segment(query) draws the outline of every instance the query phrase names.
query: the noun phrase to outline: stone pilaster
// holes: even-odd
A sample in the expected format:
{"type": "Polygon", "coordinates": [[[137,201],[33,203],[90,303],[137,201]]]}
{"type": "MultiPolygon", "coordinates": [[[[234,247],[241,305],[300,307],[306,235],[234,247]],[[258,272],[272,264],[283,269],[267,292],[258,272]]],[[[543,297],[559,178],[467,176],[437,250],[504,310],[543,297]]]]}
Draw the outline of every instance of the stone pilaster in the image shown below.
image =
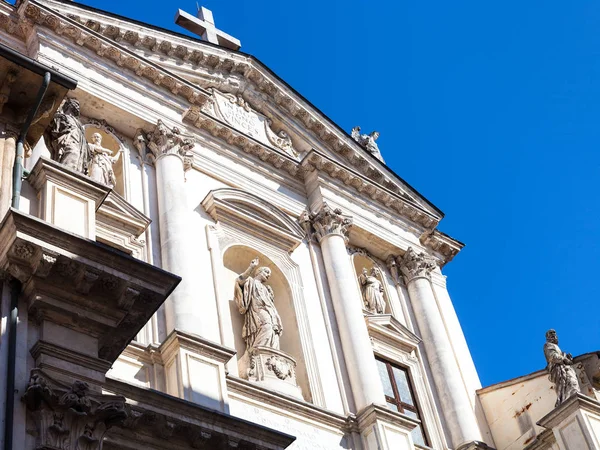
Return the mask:
{"type": "Polygon", "coordinates": [[[370,341],[362,310],[362,301],[359,291],[356,287],[356,276],[346,248],[348,240],[349,230],[352,225],[352,219],[342,214],[341,210],[331,208],[325,203],[318,212],[309,216],[321,246],[336,317],[340,333],[342,347],[357,410],[360,411],[373,404],[385,405],[385,400],[370,341]]]}
{"type": "Polygon", "coordinates": [[[434,383],[437,389],[441,407],[451,435],[451,446],[456,448],[482,440],[474,412],[460,372],[444,322],[436,301],[431,283],[431,273],[437,266],[434,260],[424,253],[417,253],[410,247],[403,256],[398,259],[398,264],[405,281],[420,334],[423,340],[434,383]]]}

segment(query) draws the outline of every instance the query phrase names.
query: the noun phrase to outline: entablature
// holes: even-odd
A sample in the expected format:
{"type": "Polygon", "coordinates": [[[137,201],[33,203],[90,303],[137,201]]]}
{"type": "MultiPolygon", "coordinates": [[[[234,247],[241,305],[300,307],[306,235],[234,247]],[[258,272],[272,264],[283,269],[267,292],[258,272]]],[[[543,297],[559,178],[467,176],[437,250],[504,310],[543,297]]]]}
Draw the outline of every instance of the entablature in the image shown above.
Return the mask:
{"type": "MultiPolygon", "coordinates": [[[[123,20],[99,11],[57,0],[31,0],[25,11],[25,15],[36,24],[50,28],[57,33],[97,52],[100,57],[108,58],[118,65],[135,71],[137,75],[150,79],[155,83],[168,89],[175,95],[182,96],[195,105],[202,105],[210,97],[206,88],[188,82],[176,73],[176,66],[169,70],[163,68],[164,62],[160,64],[150,61],[145,53],[141,57],[140,48],[162,55],[162,59],[175,59],[179,66],[207,66],[211,72],[219,72],[217,78],[242,75],[247,82],[272,100],[277,107],[294,117],[309,131],[313,133],[333,155],[338,155],[362,175],[394,193],[418,198],[422,208],[439,221],[443,214],[388,168],[358,145],[349,135],[338,127],[313,106],[253,57],[221,48],[217,46],[143,24],[123,20]],[[62,14],[52,10],[60,10],[62,14]]],[[[244,86],[228,91],[240,94],[245,90],[244,86]]]]}

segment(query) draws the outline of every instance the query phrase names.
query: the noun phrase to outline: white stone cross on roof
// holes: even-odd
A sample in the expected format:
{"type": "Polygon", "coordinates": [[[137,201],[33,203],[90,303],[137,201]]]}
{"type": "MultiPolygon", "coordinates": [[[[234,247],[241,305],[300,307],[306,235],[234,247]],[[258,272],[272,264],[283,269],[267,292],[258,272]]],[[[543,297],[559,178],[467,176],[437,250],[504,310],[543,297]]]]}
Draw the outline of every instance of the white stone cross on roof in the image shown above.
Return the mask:
{"type": "Polygon", "coordinates": [[[199,7],[197,17],[191,15],[180,9],[178,11],[174,22],[192,32],[201,36],[203,40],[215,44],[234,50],[239,50],[241,44],[239,40],[217,29],[215,25],[212,12],[204,7],[199,7]]]}

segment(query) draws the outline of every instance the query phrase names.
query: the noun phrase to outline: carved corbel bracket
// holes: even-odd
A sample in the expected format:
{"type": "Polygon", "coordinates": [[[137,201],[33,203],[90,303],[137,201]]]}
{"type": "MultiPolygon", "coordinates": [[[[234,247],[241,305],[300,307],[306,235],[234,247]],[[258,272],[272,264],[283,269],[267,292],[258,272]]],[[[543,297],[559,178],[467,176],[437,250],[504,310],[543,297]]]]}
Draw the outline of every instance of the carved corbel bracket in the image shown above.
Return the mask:
{"type": "Polygon", "coordinates": [[[105,433],[112,427],[122,425],[127,418],[127,413],[125,409],[125,399],[120,396],[98,394],[91,391],[87,383],[80,381],[76,381],[70,386],[54,380],[39,369],[35,369],[31,372],[29,384],[24,395],[23,400],[35,421],[38,430],[37,443],[37,448],[48,448],[64,450],[76,449],[85,450],[99,450],[105,433]]]}

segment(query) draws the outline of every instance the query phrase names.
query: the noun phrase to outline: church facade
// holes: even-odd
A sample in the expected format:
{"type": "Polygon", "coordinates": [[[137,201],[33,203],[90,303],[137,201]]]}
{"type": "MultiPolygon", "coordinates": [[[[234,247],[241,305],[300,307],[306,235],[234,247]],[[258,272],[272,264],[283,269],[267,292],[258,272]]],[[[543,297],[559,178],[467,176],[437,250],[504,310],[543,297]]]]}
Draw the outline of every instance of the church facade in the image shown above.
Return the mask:
{"type": "Polygon", "coordinates": [[[437,229],[444,213],[387,167],[375,133],[341,129],[255,58],[239,51],[240,42],[216,28],[210,11],[202,8],[197,17],[180,11],[176,22],[204,37],[196,39],[65,0],[20,0],[14,5],[0,3],[0,259],[2,333],[0,337],[1,442],[9,449],[113,450],[156,449],[457,449],[600,449],[600,367],[596,354],[570,358],[552,346],[551,381],[545,371],[482,389],[442,271],[464,245],[437,229]],[[564,388],[557,404],[554,386],[564,388]]]}

